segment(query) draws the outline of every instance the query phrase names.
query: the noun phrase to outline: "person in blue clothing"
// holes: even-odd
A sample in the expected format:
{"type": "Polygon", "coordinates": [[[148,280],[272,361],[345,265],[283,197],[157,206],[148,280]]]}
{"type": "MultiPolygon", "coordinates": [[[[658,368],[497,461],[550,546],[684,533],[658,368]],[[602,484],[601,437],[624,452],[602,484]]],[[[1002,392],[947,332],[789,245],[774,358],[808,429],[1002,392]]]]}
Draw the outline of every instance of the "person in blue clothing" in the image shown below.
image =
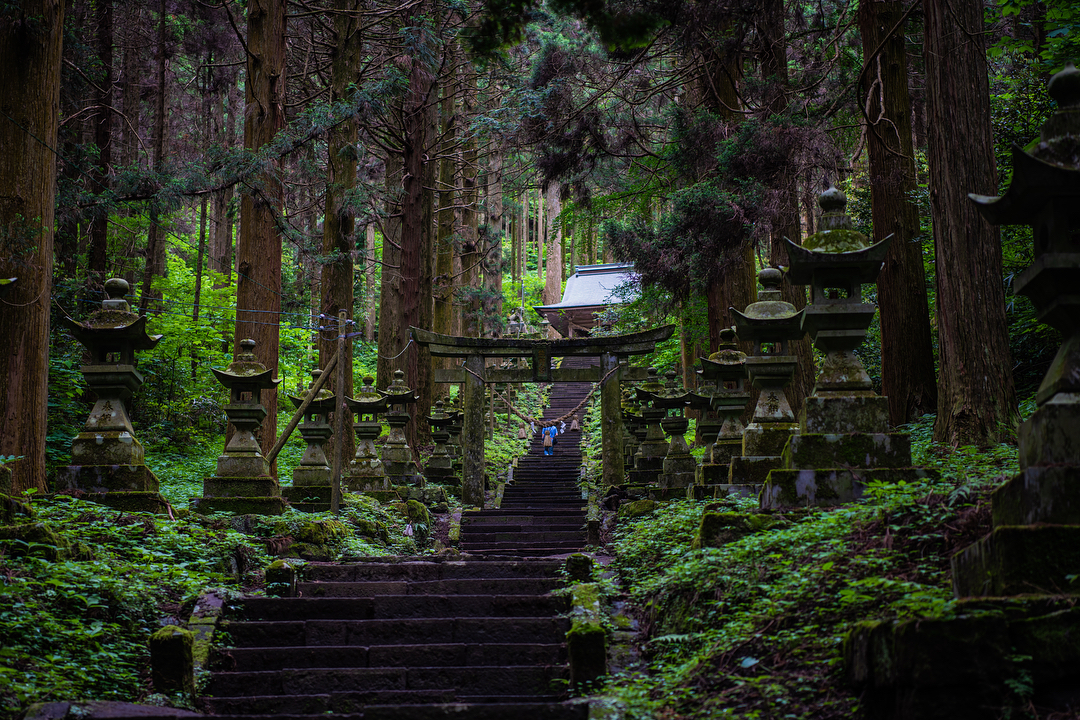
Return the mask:
{"type": "Polygon", "coordinates": [[[554,425],[543,428],[542,432],[544,453],[546,455],[553,455],[553,446],[558,432],[555,426],[554,425]]]}

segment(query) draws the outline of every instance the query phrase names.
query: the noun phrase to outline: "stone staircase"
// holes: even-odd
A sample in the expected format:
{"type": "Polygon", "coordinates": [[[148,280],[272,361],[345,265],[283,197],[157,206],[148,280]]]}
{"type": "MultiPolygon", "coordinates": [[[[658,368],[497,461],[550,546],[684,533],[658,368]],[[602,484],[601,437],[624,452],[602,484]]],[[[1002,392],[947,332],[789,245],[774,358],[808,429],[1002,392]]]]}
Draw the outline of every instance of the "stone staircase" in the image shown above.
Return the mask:
{"type": "MultiPolygon", "coordinates": [[[[570,432],[567,420],[567,433],[560,434],[552,456],[545,456],[539,431],[534,436],[528,453],[519,460],[513,483],[505,486],[500,508],[464,513],[462,520],[460,547],[462,551],[473,555],[496,556],[504,555],[541,557],[579,552],[586,544],[586,500],[582,498],[578,483],[581,459],[580,445],[581,431],[570,432]]],[[[546,420],[560,417],[576,407],[592,388],[592,383],[556,383],[551,388],[548,405],[542,417],[546,420]]],[[[563,367],[585,368],[598,362],[589,358],[564,358],[563,367]]],[[[584,417],[583,409],[577,415],[584,417]]]]}
{"type": "MultiPolygon", "coordinates": [[[[550,595],[560,584],[561,555],[581,550],[585,540],[585,514],[577,483],[580,462],[579,431],[560,436],[554,457],[545,457],[538,437],[518,468],[514,485],[505,488],[501,509],[466,513],[461,536],[461,551],[478,557],[464,560],[387,558],[355,563],[310,563],[302,567],[294,597],[248,597],[229,605],[222,625],[229,647],[219,651],[201,701],[205,713],[234,720],[262,718],[315,720],[328,714],[349,719],[422,720],[453,717],[463,720],[587,720],[588,703],[567,700],[569,675],[566,644],[568,597],[550,595]]],[[[554,385],[545,417],[555,418],[578,404],[592,386],[588,383],[554,385]]]]}

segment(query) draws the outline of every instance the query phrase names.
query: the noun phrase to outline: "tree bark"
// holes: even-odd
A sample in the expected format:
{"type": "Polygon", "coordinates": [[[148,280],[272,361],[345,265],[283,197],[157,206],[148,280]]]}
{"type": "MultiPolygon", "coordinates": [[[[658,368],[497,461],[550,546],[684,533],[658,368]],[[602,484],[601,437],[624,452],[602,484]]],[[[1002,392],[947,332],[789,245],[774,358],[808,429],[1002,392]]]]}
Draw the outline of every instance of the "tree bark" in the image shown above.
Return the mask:
{"type": "MultiPolygon", "coordinates": [[[[274,161],[271,168],[259,176],[252,191],[243,194],[240,211],[240,231],[237,246],[237,306],[234,347],[244,338],[255,339],[255,356],[276,375],[278,366],[282,243],[276,220],[282,213],[283,191],[278,171],[280,164],[274,161]]],[[[248,25],[244,143],[246,149],[256,152],[271,141],[285,123],[285,73],[286,25],[284,0],[250,0],[248,4],[248,25]]],[[[258,435],[264,454],[274,446],[277,434],[277,392],[273,390],[262,390],[262,400],[268,414],[258,435]]]]}
{"type": "MultiPolygon", "coordinates": [[[[214,208],[210,249],[211,265],[214,270],[224,275],[230,284],[232,282],[233,260],[233,242],[234,210],[233,206],[234,187],[230,185],[224,189],[214,193],[214,208]]],[[[230,83],[228,91],[216,104],[218,116],[217,131],[219,137],[227,149],[232,149],[236,145],[238,111],[240,103],[238,87],[235,81],[230,83]]]]}
{"type": "MultiPolygon", "coordinates": [[[[96,95],[96,100],[99,107],[94,121],[95,141],[99,154],[98,164],[93,176],[92,191],[104,197],[108,195],[109,181],[112,157],[113,47],[113,13],[112,0],[97,0],[97,34],[98,56],[101,65],[100,88],[96,95]]],[[[90,277],[97,282],[104,282],[106,274],[109,201],[100,203],[93,216],[89,242],[88,269],[90,277]]]]}
{"type": "Polygon", "coordinates": [[[882,392],[888,397],[891,423],[898,426],[936,410],[937,392],[927,295],[920,238],[921,231],[918,207],[912,196],[917,188],[912,138],[905,39],[902,27],[897,27],[904,10],[901,2],[861,1],[858,17],[867,69],[864,79],[869,124],[866,135],[870,167],[870,181],[874,242],[894,235],[877,282],[881,340],[882,392]],[[879,54],[871,55],[880,46],[879,54]]]}
{"type": "Polygon", "coordinates": [[[47,429],[48,367],[53,257],[53,229],[55,205],[56,161],[51,149],[56,147],[59,109],[60,79],[65,4],[57,0],[19,0],[0,17],[0,87],[6,88],[0,95],[0,181],[0,229],[6,237],[0,241],[0,278],[19,277],[15,285],[0,301],[0,376],[4,381],[0,388],[0,454],[20,457],[7,465],[13,472],[13,491],[18,492],[28,489],[46,490],[45,446],[47,429]]]}
{"type": "Polygon", "coordinates": [[[402,206],[401,199],[402,175],[402,154],[391,150],[386,160],[385,183],[386,188],[385,203],[386,217],[382,224],[383,238],[382,263],[380,290],[377,372],[377,386],[384,389],[392,382],[394,370],[405,369],[405,362],[402,352],[407,342],[401,331],[404,326],[404,303],[402,298],[401,247],[402,206]]]}
{"type": "MultiPolygon", "coordinates": [[[[352,253],[355,247],[355,210],[343,201],[357,185],[357,120],[350,118],[333,127],[327,134],[328,165],[322,245],[323,264],[321,270],[320,325],[335,326],[339,311],[345,311],[347,319],[354,319],[353,276],[352,253]]],[[[360,16],[349,11],[356,4],[350,0],[336,0],[331,58],[330,100],[333,104],[348,100],[350,86],[359,73],[361,58],[360,16]]],[[[338,348],[337,333],[335,328],[318,334],[318,366],[324,368],[338,348]]],[[[353,361],[352,342],[346,342],[344,356],[339,362],[344,361],[345,395],[351,397],[353,393],[353,361]]],[[[343,433],[343,457],[352,457],[355,451],[354,435],[351,431],[343,433]]],[[[333,377],[328,388],[337,393],[337,388],[333,377]]]]}
{"type": "Polygon", "coordinates": [[[484,285],[485,291],[484,312],[486,337],[499,337],[502,333],[503,323],[502,319],[503,309],[502,295],[503,263],[502,248],[504,232],[504,217],[502,179],[502,164],[503,158],[501,150],[495,150],[489,158],[488,171],[488,216],[484,268],[484,285]]]}
{"type": "MultiPolygon", "coordinates": [[[[478,164],[477,141],[474,135],[469,135],[462,154],[461,232],[462,242],[461,265],[461,287],[474,290],[480,283],[480,264],[482,259],[478,229],[479,221],[479,195],[477,183],[478,164]]],[[[475,69],[466,62],[463,72],[463,124],[470,124],[476,113],[477,77],[475,69]]],[[[462,334],[471,337],[478,337],[481,330],[480,316],[481,308],[477,294],[472,292],[463,309],[462,334]]]]}
{"type": "MultiPolygon", "coordinates": [[[[161,174],[164,157],[164,141],[166,130],[166,38],[167,16],[165,0],[161,0],[159,8],[156,84],[156,104],[154,134],[154,171],[161,174]]],[[[140,312],[145,314],[150,299],[161,295],[152,290],[152,280],[154,276],[163,277],[166,271],[165,244],[159,218],[157,201],[153,199],[149,202],[149,227],[143,283],[140,295],[140,312]]]]}
{"type": "Polygon", "coordinates": [[[1005,314],[1001,248],[998,229],[985,222],[967,197],[968,192],[991,192],[998,187],[990,120],[989,91],[983,37],[983,4],[977,0],[926,0],[925,7],[924,57],[927,77],[928,153],[937,274],[937,308],[939,347],[938,412],[934,434],[936,440],[950,444],[992,444],[1010,436],[1018,421],[1005,314]]]}
{"type": "Polygon", "coordinates": [[[561,229],[558,217],[561,211],[561,185],[558,181],[550,180],[547,185],[544,192],[545,206],[544,211],[546,219],[546,244],[547,260],[545,268],[545,284],[542,297],[544,304],[555,304],[561,302],[562,260],[562,246],[561,229]]]}

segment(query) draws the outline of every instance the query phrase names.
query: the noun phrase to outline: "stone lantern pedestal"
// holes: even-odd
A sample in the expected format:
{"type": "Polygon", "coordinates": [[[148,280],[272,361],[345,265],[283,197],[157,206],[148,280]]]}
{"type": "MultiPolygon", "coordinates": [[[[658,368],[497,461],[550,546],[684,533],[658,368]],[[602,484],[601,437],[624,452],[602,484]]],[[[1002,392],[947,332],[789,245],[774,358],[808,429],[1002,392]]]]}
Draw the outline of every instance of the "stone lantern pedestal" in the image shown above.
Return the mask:
{"type": "Polygon", "coordinates": [[[746,355],[738,349],[734,328],[727,328],[721,331],[721,342],[717,351],[708,358],[701,358],[702,368],[699,372],[704,379],[715,384],[710,399],[711,406],[717,415],[720,425],[712,438],[703,438],[708,442],[705,459],[699,469],[696,482],[705,488],[705,496],[722,497],[730,494],[747,495],[757,492],[753,486],[733,485],[729,482],[731,459],[742,455],[743,435],[745,428],[740,419],[750,398],[750,392],[745,388],[746,372],[745,365],[746,355]]]}
{"type": "Polygon", "coordinates": [[[751,382],[760,392],[751,423],[744,429],[742,454],[732,457],[729,478],[730,485],[751,486],[743,492],[755,493],[764,483],[770,471],[782,466],[781,454],[790,437],[799,430],[784,389],[793,379],[796,368],[796,356],[789,354],[789,343],[802,337],[805,331],[801,327],[803,311],[782,300],[780,288],[784,277],[778,268],[764,268],[757,276],[764,289],[759,292],[759,301],[751,304],[741,313],[733,308],[738,338],[755,343],[755,355],[745,358],[744,365],[751,382]]]}
{"type": "Polygon", "coordinates": [[[80,367],[88,386],[98,397],[83,429],[73,441],[71,449],[72,464],[58,471],[56,485],[58,490],[75,492],[90,500],[123,510],[154,512],[165,512],[168,504],[159,493],[159,481],[145,464],[144,448],[135,436],[129,415],[129,404],[134,394],[143,383],[143,377],[135,367],[135,351],[153,349],[163,336],[148,336],[145,330],[146,318],[133,313],[124,297],[130,287],[125,280],[114,278],[105,283],[106,299],[99,310],[91,315],[85,324],[77,323],[66,318],[62,321],[73,335],[91,354],[90,364],[80,367]]]}
{"type": "Polygon", "coordinates": [[[909,434],[889,431],[887,398],[877,395],[856,351],[876,313],[876,305],[862,302],[861,285],[876,281],[892,236],[872,246],[866,235],[853,230],[845,212],[846,198],[837,188],[830,188],[818,198],[822,211],[819,232],[807,238],[802,247],[788,241],[790,282],[811,286],[812,303],[804,309],[802,325],[825,356],[813,395],[806,399],[799,431],[783,449],[783,466],[770,474],[762,496],[762,508],[842,504],[859,498],[868,481],[914,480],[929,475],[928,471],[912,467],[909,434]]]}
{"type": "Polygon", "coordinates": [[[404,430],[410,419],[407,406],[414,404],[418,398],[403,382],[404,372],[398,369],[394,374],[394,380],[386,391],[386,398],[390,408],[386,415],[386,420],[390,428],[387,440],[383,447],[382,456],[384,472],[392,486],[423,486],[423,476],[418,474],[413,459],[413,453],[407,442],[404,430]]]}
{"type": "Polygon", "coordinates": [[[453,424],[455,418],[444,410],[444,403],[441,399],[435,402],[435,411],[428,418],[432,438],[435,444],[435,449],[424,470],[425,479],[429,482],[456,487],[460,487],[460,477],[455,474],[453,466],[453,458],[448,448],[450,437],[449,427],[453,424]]]}
{"type": "MultiPolygon", "coordinates": [[[[334,394],[324,387],[307,407],[304,420],[297,427],[307,446],[299,464],[292,471],[293,485],[281,489],[282,494],[294,509],[306,512],[321,512],[330,510],[332,494],[332,471],[324,450],[326,443],[333,433],[333,429],[328,419],[328,414],[334,411],[334,394]]],[[[303,404],[303,397],[290,396],[290,400],[297,409],[303,404]]],[[[313,383],[321,376],[322,370],[312,370],[313,383]]]]}
{"type": "Polygon", "coordinates": [[[347,486],[350,491],[377,495],[380,500],[388,499],[393,490],[384,470],[382,461],[376,449],[375,441],[382,434],[382,425],[378,417],[385,413],[388,407],[386,397],[374,387],[374,378],[367,376],[363,378],[363,386],[355,398],[345,400],[356,419],[353,424],[356,440],[356,452],[348,468],[347,486]]]}
{"type": "Polygon", "coordinates": [[[687,391],[682,387],[674,371],[670,369],[665,375],[667,381],[664,390],[653,397],[653,407],[663,409],[668,413],[660,421],[661,428],[670,438],[663,464],[663,471],[658,479],[662,497],[686,495],[688,487],[693,486],[697,469],[696,459],[692,456],[684,436],[689,427],[689,420],[684,417],[685,408],[697,402],[700,407],[706,399],[687,391]]]}
{"type": "Polygon", "coordinates": [[[204,480],[203,497],[192,499],[192,509],[201,513],[225,511],[240,514],[257,514],[274,515],[283,513],[286,505],[277,481],[270,473],[270,467],[255,436],[267,414],[260,398],[262,390],[275,388],[281,380],[271,378],[272,374],[254,355],[255,340],[243,339],[232,363],[224,371],[211,369],[215,376],[230,392],[230,401],[223,409],[236,430],[217,462],[217,474],[204,480]]]}
{"type": "Polygon", "coordinates": [[[642,406],[641,413],[642,421],[645,427],[645,432],[639,444],[634,464],[634,470],[629,473],[629,484],[633,487],[639,487],[647,490],[656,487],[659,481],[659,476],[663,471],[663,462],[667,453],[668,443],[665,439],[660,423],[667,413],[664,409],[652,406],[655,394],[663,391],[663,386],[660,382],[655,368],[648,368],[648,378],[635,391],[637,402],[648,403],[648,407],[642,406]]]}

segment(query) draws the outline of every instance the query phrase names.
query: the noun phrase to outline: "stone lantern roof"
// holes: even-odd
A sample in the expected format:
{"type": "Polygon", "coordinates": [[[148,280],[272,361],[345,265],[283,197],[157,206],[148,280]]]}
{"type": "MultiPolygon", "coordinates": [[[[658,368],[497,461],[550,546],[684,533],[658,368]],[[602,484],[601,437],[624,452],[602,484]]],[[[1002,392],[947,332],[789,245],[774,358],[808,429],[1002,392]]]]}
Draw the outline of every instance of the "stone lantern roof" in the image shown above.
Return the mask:
{"type": "Polygon", "coordinates": [[[746,306],[744,313],[730,307],[735,319],[738,336],[741,340],[758,343],[783,342],[800,339],[804,333],[801,327],[803,310],[796,310],[792,304],[782,300],[781,288],[783,273],[777,268],[765,268],[758,273],[758,279],[764,289],[758,293],[759,301],[746,306]]]}
{"type": "Polygon", "coordinates": [[[240,341],[241,350],[225,370],[211,369],[216,378],[229,390],[240,389],[244,391],[255,389],[270,389],[276,387],[281,380],[272,378],[273,371],[266,368],[257,358],[254,353],[256,342],[249,338],[240,341]]]}
{"type": "Polygon", "coordinates": [[[164,335],[148,335],[145,329],[146,317],[132,312],[124,296],[130,289],[128,282],[120,278],[113,278],[106,281],[104,288],[107,296],[100,309],[96,311],[82,324],[64,317],[62,321],[76,339],[91,352],[93,364],[104,364],[111,353],[120,353],[121,358],[116,361],[123,364],[134,364],[134,351],[153,349],[164,335]]]}

